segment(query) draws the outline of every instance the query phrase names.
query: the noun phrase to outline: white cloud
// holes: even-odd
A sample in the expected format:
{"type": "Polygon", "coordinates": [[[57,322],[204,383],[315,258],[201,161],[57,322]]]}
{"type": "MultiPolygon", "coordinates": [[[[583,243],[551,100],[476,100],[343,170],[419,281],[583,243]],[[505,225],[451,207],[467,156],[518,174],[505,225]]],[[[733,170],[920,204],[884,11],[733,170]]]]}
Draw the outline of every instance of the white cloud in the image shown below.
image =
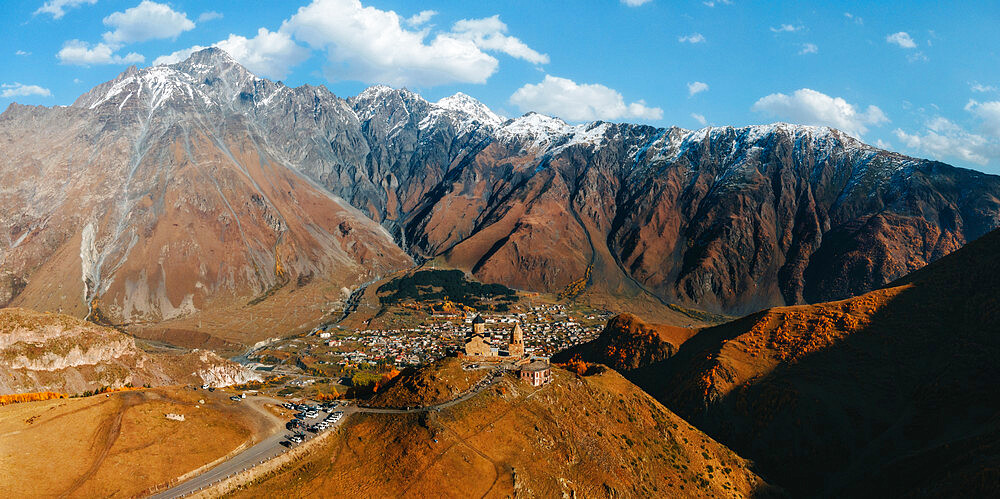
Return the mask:
{"type": "Polygon", "coordinates": [[[996,138],[1000,139],[1000,101],[984,102],[981,103],[971,99],[967,104],[964,109],[980,119],[982,123],[981,127],[984,132],[996,138]]]}
{"type": "Polygon", "coordinates": [[[27,56],[31,54],[31,52],[27,52],[23,50],[17,50],[15,53],[15,55],[20,56],[27,56]]]}
{"type": "Polygon", "coordinates": [[[881,139],[877,139],[875,145],[879,148],[885,150],[891,150],[892,147],[891,144],[881,139]]]}
{"type": "Polygon", "coordinates": [[[250,38],[232,34],[225,40],[219,42],[214,45],[229,53],[233,58],[249,70],[258,75],[279,79],[283,79],[291,68],[297,65],[309,57],[309,50],[295,44],[287,33],[279,32],[271,32],[264,28],[259,28],[257,36],[250,38]]]}
{"type": "Polygon", "coordinates": [[[956,158],[981,165],[987,164],[991,158],[1000,157],[1000,145],[992,143],[982,136],[968,132],[952,122],[942,117],[937,117],[928,122],[924,134],[917,133],[909,134],[900,129],[895,129],[894,134],[906,147],[926,152],[937,158],[956,158]]]}
{"type": "Polygon", "coordinates": [[[195,24],[187,18],[186,13],[174,11],[170,6],[147,0],[143,0],[138,6],[127,9],[123,12],[115,12],[104,18],[102,23],[114,29],[103,34],[104,41],[109,44],[117,44],[144,41],[154,39],[174,38],[183,32],[194,28],[195,24]]]}
{"type": "Polygon", "coordinates": [[[631,7],[635,7],[643,5],[651,1],[652,0],[621,0],[622,3],[631,7]]]}
{"type": "Polygon", "coordinates": [[[153,66],[162,65],[168,65],[183,61],[189,57],[192,53],[208,48],[207,46],[195,45],[194,46],[178,50],[172,53],[156,57],[152,62],[153,66]]]}
{"type": "Polygon", "coordinates": [[[1000,158],[1000,101],[984,102],[970,100],[963,109],[979,119],[979,133],[971,132],[946,118],[938,116],[927,121],[922,132],[909,133],[899,129],[893,132],[908,148],[925,152],[936,158],[955,158],[965,161],[983,165],[1000,158]]]}
{"type": "Polygon", "coordinates": [[[696,81],[694,82],[688,82],[687,86],[689,93],[689,97],[701,92],[708,91],[710,87],[705,83],[696,81]]]}
{"type": "Polygon", "coordinates": [[[709,7],[713,7],[716,5],[730,5],[732,4],[732,0],[706,0],[708,1],[703,1],[703,4],[709,7]]]}
{"type": "Polygon", "coordinates": [[[223,14],[215,11],[207,11],[202,13],[201,13],[197,19],[199,23],[223,18],[223,14]]]}
{"type": "Polygon", "coordinates": [[[702,43],[706,41],[705,37],[699,33],[694,33],[684,36],[679,37],[678,41],[682,43],[690,43],[694,44],[698,43],[702,43]]]}
{"type": "MultiPolygon", "coordinates": [[[[236,35],[214,44],[230,53],[234,58],[252,71],[263,76],[282,77],[295,65],[309,56],[308,51],[295,42],[324,52],[328,63],[323,71],[330,81],[354,80],[369,83],[382,83],[394,86],[430,86],[453,83],[485,83],[497,70],[500,61],[488,52],[499,52],[536,64],[546,64],[550,57],[536,51],[516,37],[507,34],[508,28],[497,16],[459,21],[448,30],[435,30],[427,22],[436,14],[432,11],[423,11],[405,20],[395,12],[363,6],[360,0],[313,0],[283,22],[277,31],[260,30],[257,36],[249,39],[236,35]]],[[[205,47],[196,46],[158,57],[154,64],[167,64],[182,60],[195,50],[205,47]]]]}
{"type": "Polygon", "coordinates": [[[424,10],[415,15],[412,16],[406,20],[406,24],[412,27],[417,27],[422,25],[429,21],[431,18],[437,14],[437,12],[432,10],[424,10]]]}
{"type": "MultiPolygon", "coordinates": [[[[228,38],[212,45],[226,51],[231,57],[256,75],[279,79],[285,78],[292,67],[297,65],[309,57],[309,52],[306,48],[296,45],[288,34],[280,31],[272,32],[264,28],[259,28],[257,36],[250,38],[232,34],[228,38]]],[[[194,52],[208,47],[196,45],[160,56],[153,61],[153,65],[173,64],[185,60],[194,52]]]]}
{"type": "Polygon", "coordinates": [[[123,56],[114,53],[119,46],[102,43],[97,43],[92,46],[86,42],[74,39],[65,42],[61,50],[56,55],[62,64],[86,66],[105,64],[131,64],[140,63],[145,60],[143,56],[133,52],[123,56]]]}
{"type": "Polygon", "coordinates": [[[78,84],[82,83],[82,80],[78,78],[74,78],[73,81],[74,84],[78,84]]]}
{"type": "Polygon", "coordinates": [[[860,17],[853,14],[849,12],[845,12],[844,15],[847,19],[853,20],[856,24],[863,25],[864,23],[863,18],[860,17]]]}
{"type": "Polygon", "coordinates": [[[315,49],[326,50],[329,63],[325,73],[332,80],[356,80],[371,83],[384,83],[396,86],[412,85],[429,86],[450,83],[484,83],[497,69],[499,61],[483,50],[501,51],[531,61],[548,60],[547,56],[537,53],[515,38],[504,35],[500,27],[507,29],[498,19],[472,20],[455,26],[467,29],[461,33],[441,32],[428,39],[430,30],[411,31],[403,27],[404,20],[393,11],[385,11],[370,7],[363,7],[359,0],[314,0],[308,5],[300,8],[297,13],[283,23],[280,31],[288,33],[315,49]],[[485,31],[490,26],[497,29],[485,31]]]}
{"type": "Polygon", "coordinates": [[[84,4],[95,4],[98,0],[51,0],[46,2],[34,12],[34,15],[45,13],[51,14],[54,19],[59,19],[65,15],[65,9],[74,8],[84,4]]]}
{"type": "Polygon", "coordinates": [[[804,26],[800,25],[782,24],[776,28],[771,26],[770,30],[775,33],[788,32],[795,32],[804,29],[804,26]]]}
{"type": "Polygon", "coordinates": [[[903,31],[892,34],[886,36],[886,40],[888,43],[897,45],[902,48],[909,49],[916,48],[916,44],[909,34],[903,31]]]}
{"type": "Polygon", "coordinates": [[[470,40],[480,49],[502,52],[513,57],[522,59],[535,64],[545,64],[549,62],[548,55],[539,53],[529,47],[517,38],[505,35],[509,28],[500,20],[498,14],[491,17],[479,19],[463,19],[454,24],[452,32],[457,38],[470,40]]]}
{"type": "Polygon", "coordinates": [[[990,85],[984,85],[977,82],[973,82],[970,86],[970,89],[974,92],[982,93],[991,92],[996,92],[998,87],[990,85]]]}
{"type": "Polygon", "coordinates": [[[907,60],[912,63],[915,62],[924,62],[929,61],[927,57],[922,51],[918,51],[907,56],[907,60]]]}
{"type": "Polygon", "coordinates": [[[35,85],[26,85],[16,82],[12,84],[1,84],[2,91],[0,94],[3,98],[10,98],[22,96],[31,96],[35,95],[40,96],[47,97],[51,96],[51,90],[35,85]]]}
{"type": "Polygon", "coordinates": [[[527,84],[516,91],[510,98],[510,102],[524,111],[533,111],[557,116],[570,121],[615,120],[625,118],[634,118],[652,120],[662,119],[662,109],[648,106],[641,100],[626,104],[621,94],[613,89],[599,84],[578,84],[568,79],[547,75],[540,84],[527,84]]]}
{"type": "Polygon", "coordinates": [[[707,121],[705,117],[703,115],[695,113],[691,113],[691,117],[701,125],[703,126],[707,125],[707,121]]]}
{"type": "Polygon", "coordinates": [[[832,97],[812,89],[802,88],[794,92],[791,96],[780,93],[771,94],[760,99],[752,106],[752,110],[803,124],[835,127],[853,135],[859,136],[867,132],[869,125],[877,126],[889,121],[886,115],[876,106],[870,104],[864,112],[859,112],[855,106],[838,97],[832,97]]]}
{"type": "Polygon", "coordinates": [[[812,43],[804,43],[798,54],[799,55],[813,54],[818,53],[818,46],[812,43]]]}

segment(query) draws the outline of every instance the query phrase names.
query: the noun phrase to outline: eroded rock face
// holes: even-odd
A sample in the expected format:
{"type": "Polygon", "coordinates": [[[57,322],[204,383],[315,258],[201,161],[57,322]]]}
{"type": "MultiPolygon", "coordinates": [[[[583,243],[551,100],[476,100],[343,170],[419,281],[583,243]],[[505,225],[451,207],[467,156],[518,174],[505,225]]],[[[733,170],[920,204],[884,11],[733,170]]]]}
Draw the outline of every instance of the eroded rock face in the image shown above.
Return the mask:
{"type": "Polygon", "coordinates": [[[227,386],[260,379],[259,375],[212,352],[197,351],[178,354],[149,354],[138,348],[133,338],[117,331],[61,314],[40,313],[26,309],[0,308],[0,394],[46,391],[53,391],[72,394],[105,387],[184,384],[227,386]]]}
{"type": "Polygon", "coordinates": [[[374,87],[349,100],[355,111],[369,150],[363,161],[370,171],[364,175],[346,159],[324,168],[326,185],[393,231],[398,243],[417,257],[443,256],[483,280],[533,290],[560,291],[588,274],[590,292],[631,296],[650,293],[663,300],[715,312],[738,314],[770,306],[842,298],[872,290],[956,249],[1000,224],[999,177],[908,157],[871,147],[835,129],[784,124],[692,131],[623,124],[595,123],[574,126],[533,113],[505,122],[469,103],[467,95],[430,105],[409,91],[374,87]]]}
{"type": "Polygon", "coordinates": [[[213,386],[222,387],[246,383],[252,381],[258,381],[262,379],[260,375],[238,364],[224,360],[213,352],[201,351],[203,352],[195,352],[202,368],[196,371],[194,375],[205,383],[213,386]]]}
{"type": "Polygon", "coordinates": [[[998,225],[1000,182],[996,177],[882,151],[832,129],[782,124],[692,131],[600,122],[573,126],[535,113],[506,121],[463,93],[431,104],[413,92],[377,86],[345,101],[322,87],[289,87],[251,75],[219,49],[207,49],[178,64],[128,70],[80,97],[73,106],[48,108],[11,105],[0,117],[0,184],[7,186],[0,204],[0,224],[10,229],[0,237],[0,301],[87,316],[95,304],[113,322],[132,324],[180,323],[176,329],[210,331],[228,327],[229,339],[240,339],[240,325],[280,308],[292,318],[270,327],[291,327],[323,316],[341,300],[320,290],[353,287],[424,258],[439,256],[484,280],[538,291],[562,291],[583,278],[589,295],[640,296],[717,312],[740,313],[767,306],[844,297],[877,287],[947,253],[998,225]]]}

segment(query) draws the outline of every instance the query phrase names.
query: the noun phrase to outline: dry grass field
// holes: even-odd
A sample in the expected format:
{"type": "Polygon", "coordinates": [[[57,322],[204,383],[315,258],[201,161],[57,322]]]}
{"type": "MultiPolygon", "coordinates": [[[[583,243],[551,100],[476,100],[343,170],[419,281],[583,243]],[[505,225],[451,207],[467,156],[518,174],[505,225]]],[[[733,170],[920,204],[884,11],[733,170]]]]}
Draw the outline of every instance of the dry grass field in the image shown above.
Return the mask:
{"type": "Polygon", "coordinates": [[[273,428],[273,421],[248,403],[236,403],[227,399],[228,393],[176,388],[164,388],[113,393],[89,397],[23,403],[0,407],[0,497],[132,497],[151,487],[201,467],[259,439],[273,428]],[[164,416],[169,413],[184,415],[184,421],[169,420],[164,416]]]}
{"type": "Polygon", "coordinates": [[[554,382],[539,390],[510,377],[466,402],[436,412],[412,414],[358,414],[351,417],[338,433],[318,446],[304,458],[255,481],[233,495],[240,497],[629,497],[746,497],[770,492],[770,488],[749,469],[749,463],[682,420],[612,370],[582,378],[556,368],[554,382]]]}

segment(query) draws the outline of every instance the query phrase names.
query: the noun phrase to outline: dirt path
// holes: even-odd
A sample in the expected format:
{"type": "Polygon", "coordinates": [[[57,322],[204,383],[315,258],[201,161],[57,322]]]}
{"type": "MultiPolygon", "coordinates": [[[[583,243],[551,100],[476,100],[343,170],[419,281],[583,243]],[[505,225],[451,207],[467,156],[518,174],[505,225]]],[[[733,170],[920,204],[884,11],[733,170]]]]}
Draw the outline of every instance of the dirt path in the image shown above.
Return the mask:
{"type": "Polygon", "coordinates": [[[143,398],[140,393],[125,393],[115,399],[120,401],[120,407],[108,418],[109,422],[102,424],[102,428],[106,428],[106,432],[99,432],[95,438],[94,445],[100,445],[101,449],[88,470],[78,477],[68,489],[59,496],[65,498],[77,490],[97,473],[120,434],[122,419],[125,412],[143,398]],[[102,438],[101,433],[106,433],[102,438]]]}

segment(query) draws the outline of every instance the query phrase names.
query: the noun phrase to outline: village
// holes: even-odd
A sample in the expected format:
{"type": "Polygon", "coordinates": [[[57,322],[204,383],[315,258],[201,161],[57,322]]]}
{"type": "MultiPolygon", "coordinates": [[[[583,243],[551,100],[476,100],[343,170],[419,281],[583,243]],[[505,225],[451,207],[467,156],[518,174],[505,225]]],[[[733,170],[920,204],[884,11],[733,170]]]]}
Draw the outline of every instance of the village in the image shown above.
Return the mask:
{"type": "Polygon", "coordinates": [[[359,330],[345,336],[336,337],[334,330],[318,330],[313,332],[326,346],[342,351],[342,358],[337,364],[346,365],[364,362],[386,363],[402,367],[426,364],[463,348],[465,334],[475,317],[482,317],[486,326],[487,341],[498,344],[505,340],[505,333],[515,324],[519,324],[525,334],[525,348],[527,352],[539,356],[549,356],[568,347],[591,340],[599,334],[610,315],[606,313],[588,315],[581,322],[568,315],[563,305],[535,306],[530,312],[499,314],[434,315],[430,323],[404,329],[371,329],[359,330]]]}
{"type": "Polygon", "coordinates": [[[284,391],[287,396],[293,392],[304,395],[314,392],[332,391],[345,392],[357,379],[358,373],[381,372],[428,364],[443,357],[468,355],[467,346],[473,328],[480,332],[474,336],[480,349],[480,358],[488,357],[499,361],[500,354],[509,355],[508,349],[513,329],[519,327],[523,345],[517,355],[529,359],[546,359],[554,353],[597,338],[612,313],[605,311],[571,311],[563,304],[542,304],[516,308],[507,312],[491,312],[473,313],[463,312],[430,314],[426,321],[411,327],[387,329],[372,328],[351,330],[335,326],[317,327],[304,335],[280,340],[250,353],[244,357],[247,366],[269,376],[285,376],[284,391]]]}

